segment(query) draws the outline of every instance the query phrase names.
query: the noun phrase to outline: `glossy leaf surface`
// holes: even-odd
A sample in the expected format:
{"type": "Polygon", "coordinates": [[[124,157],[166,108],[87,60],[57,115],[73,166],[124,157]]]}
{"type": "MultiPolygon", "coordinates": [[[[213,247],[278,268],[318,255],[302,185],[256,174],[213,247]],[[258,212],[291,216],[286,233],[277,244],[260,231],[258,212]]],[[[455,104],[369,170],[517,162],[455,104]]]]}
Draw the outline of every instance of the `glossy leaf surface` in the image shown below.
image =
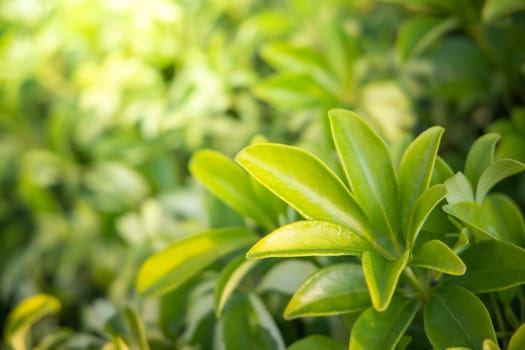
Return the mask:
{"type": "Polygon", "coordinates": [[[442,349],[452,347],[464,347],[482,350],[482,344],[485,339],[496,341],[495,332],[492,325],[490,317],[484,305],[472,292],[457,286],[450,286],[439,289],[426,304],[424,310],[424,319],[425,331],[433,346],[438,349],[442,349]]]}
{"type": "Polygon", "coordinates": [[[310,350],[314,349],[333,350],[346,350],[348,346],[346,346],[332,338],[326,336],[314,334],[315,335],[310,335],[294,343],[288,347],[288,350],[310,350]]]}
{"type": "Polygon", "coordinates": [[[362,257],[362,266],[365,278],[369,291],[373,307],[379,311],[385,310],[388,306],[395,290],[400,276],[407,263],[410,256],[410,251],[408,250],[400,257],[393,261],[387,260],[382,256],[373,251],[366,251],[362,257]]]}
{"type": "Polygon", "coordinates": [[[148,258],[139,270],[136,285],[137,290],[144,295],[159,295],[175,289],[220,257],[253,243],[258,237],[246,229],[238,228],[230,229],[221,229],[208,231],[182,240],[171,245],[162,251],[148,258]]]}
{"type": "Polygon", "coordinates": [[[284,314],[286,319],[309,316],[317,316],[346,313],[358,311],[367,308],[370,304],[370,298],[361,267],[359,265],[351,263],[343,263],[334,265],[321,269],[307,279],[296,292],[286,307],[284,314]]]}
{"type": "Polygon", "coordinates": [[[484,170],[480,177],[477,185],[475,198],[478,203],[482,203],[486,195],[492,187],[502,180],[508,177],[518,173],[525,170],[525,164],[514,160],[508,159],[501,159],[494,162],[484,170]]]}
{"type": "Polygon", "coordinates": [[[467,155],[465,163],[465,175],[468,179],[474,188],[476,188],[479,179],[484,170],[494,161],[494,153],[496,144],[500,138],[499,134],[489,133],[478,138],[472,145],[467,155]]]}
{"type": "Polygon", "coordinates": [[[275,226],[273,218],[258,205],[259,201],[253,190],[249,176],[240,167],[227,157],[218,152],[209,150],[203,150],[195,153],[192,158],[189,167],[193,175],[211,192],[220,199],[242,214],[251,218],[264,227],[269,228],[275,226]]]}
{"type": "Polygon", "coordinates": [[[379,312],[370,307],[359,316],[352,329],[349,347],[353,350],[383,350],[394,349],[397,344],[412,321],[419,307],[418,301],[411,299],[407,299],[397,296],[392,299],[390,304],[386,310],[379,312]]]}
{"type": "Polygon", "coordinates": [[[329,111],[332,136],[346,176],[355,197],[369,218],[384,235],[393,235],[398,231],[399,223],[398,188],[397,179],[387,145],[380,137],[361,117],[349,111],[338,109],[329,111]]]}
{"type": "Polygon", "coordinates": [[[27,333],[32,325],[45,316],[50,314],[57,313],[61,307],[60,301],[52,296],[44,294],[37,294],[24,300],[15,307],[7,317],[6,325],[4,331],[4,336],[6,343],[14,349],[26,349],[26,341],[27,333]]]}
{"type": "Polygon", "coordinates": [[[467,267],[467,273],[460,277],[451,278],[451,282],[459,284],[472,291],[478,293],[500,290],[525,283],[525,249],[504,241],[492,240],[486,240],[473,244],[460,255],[467,267]]]}
{"type": "Polygon", "coordinates": [[[309,219],[333,222],[347,227],[362,236],[371,236],[368,221],[362,210],[348,190],[337,176],[324,164],[317,158],[311,154],[298,148],[276,144],[260,144],[250,146],[244,149],[237,155],[236,159],[251,175],[304,216],[309,219]]]}
{"type": "Polygon", "coordinates": [[[432,240],[425,243],[415,251],[409,265],[412,266],[422,267],[433,270],[453,275],[462,275],[466,272],[466,267],[462,260],[457,256],[455,252],[440,240],[432,240]]]}
{"type": "Polygon", "coordinates": [[[259,240],[247,253],[247,258],[288,257],[300,256],[329,255],[360,255],[366,250],[371,249],[371,246],[359,236],[345,227],[327,222],[319,221],[299,221],[281,227],[259,240]]]}
{"type": "Polygon", "coordinates": [[[431,178],[440,140],[444,130],[440,127],[432,127],[421,134],[411,143],[405,152],[401,160],[399,168],[399,186],[400,190],[403,226],[406,229],[409,219],[410,213],[416,201],[419,197],[428,187],[431,178]]]}
{"type": "Polygon", "coordinates": [[[406,233],[406,237],[405,239],[408,247],[413,246],[416,240],[418,235],[426,220],[432,211],[445,197],[447,193],[447,189],[445,185],[435,185],[435,186],[428,188],[418,199],[410,215],[410,219],[406,233]]]}

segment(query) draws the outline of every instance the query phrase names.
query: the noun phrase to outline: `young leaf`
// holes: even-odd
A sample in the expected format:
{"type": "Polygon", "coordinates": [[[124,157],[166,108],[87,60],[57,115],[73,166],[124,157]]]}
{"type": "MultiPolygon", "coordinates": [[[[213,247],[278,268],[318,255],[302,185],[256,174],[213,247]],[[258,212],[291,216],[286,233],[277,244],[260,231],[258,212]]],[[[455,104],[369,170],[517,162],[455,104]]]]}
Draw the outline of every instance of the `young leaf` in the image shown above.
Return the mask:
{"type": "Polygon", "coordinates": [[[502,180],[508,177],[518,173],[525,170],[525,164],[515,160],[509,159],[501,159],[496,161],[486,168],[480,176],[476,191],[476,202],[481,204],[483,201],[486,195],[492,187],[502,180]]]}
{"type": "Polygon", "coordinates": [[[403,222],[403,227],[406,229],[408,225],[409,217],[411,211],[417,199],[428,187],[431,177],[441,137],[443,133],[443,128],[439,127],[432,127],[421,134],[411,143],[405,152],[401,160],[399,168],[399,184],[401,204],[401,218],[403,222]]]}
{"type": "Polygon", "coordinates": [[[474,202],[474,195],[471,183],[463,173],[459,172],[445,181],[448,190],[447,199],[448,204],[454,204],[460,202],[474,202]]]}
{"type": "Polygon", "coordinates": [[[520,10],[525,9],[525,3],[521,0],[486,0],[482,12],[482,17],[485,22],[489,22],[499,17],[507,15],[520,10]]]}
{"type": "Polygon", "coordinates": [[[414,253],[413,257],[408,265],[413,266],[422,267],[441,272],[453,275],[462,275],[466,272],[466,267],[462,260],[456,255],[456,253],[440,240],[432,240],[425,243],[418,249],[414,253]]]}
{"type": "Polygon", "coordinates": [[[324,164],[317,158],[311,154],[298,148],[279,144],[256,144],[243,149],[236,157],[236,161],[261,183],[294,208],[305,217],[311,219],[332,222],[346,226],[361,236],[373,240],[369,223],[362,210],[348,190],[337,176],[324,164]]]}
{"type": "Polygon", "coordinates": [[[287,350],[310,350],[314,349],[333,350],[346,350],[347,346],[329,337],[321,335],[313,334],[315,335],[310,335],[302,339],[297,341],[289,346],[287,350]]]}
{"type": "Polygon", "coordinates": [[[271,291],[289,295],[292,296],[308,277],[309,277],[319,269],[313,262],[301,259],[288,259],[280,261],[264,274],[257,286],[256,291],[260,293],[271,291]]]}
{"type": "Polygon", "coordinates": [[[490,339],[485,339],[482,344],[482,350],[501,350],[498,344],[494,341],[490,339]]]}
{"type": "Polygon", "coordinates": [[[189,168],[193,175],[212,193],[240,213],[253,219],[262,226],[267,228],[271,228],[275,226],[274,219],[258,205],[259,201],[256,195],[252,189],[250,178],[240,167],[227,157],[218,152],[207,150],[202,150],[195,153],[190,161],[189,168]]]}
{"type": "Polygon", "coordinates": [[[18,349],[22,350],[26,349],[26,341],[27,333],[32,325],[45,316],[49,314],[57,313],[60,309],[61,305],[59,300],[52,296],[44,294],[37,294],[24,300],[15,307],[7,317],[6,324],[4,331],[4,337],[7,344],[14,349],[18,349]]]}
{"type": "Polygon", "coordinates": [[[258,258],[279,257],[314,256],[327,255],[360,255],[366,250],[373,249],[370,245],[358,235],[345,227],[327,222],[317,221],[299,221],[281,227],[261,239],[245,254],[248,259],[258,258]]]}
{"type": "Polygon", "coordinates": [[[284,312],[285,319],[309,316],[319,316],[345,313],[358,311],[367,308],[370,304],[370,298],[361,267],[359,265],[351,263],[341,263],[324,268],[318,271],[307,279],[296,292],[288,304],[284,312]]]}
{"type": "Polygon", "coordinates": [[[417,237],[427,218],[435,207],[444,199],[447,193],[447,189],[445,185],[435,185],[435,186],[428,188],[418,199],[412,210],[405,238],[407,247],[412,247],[416,241],[417,237]]]}
{"type": "Polygon", "coordinates": [[[520,350],[525,349],[525,323],[523,323],[514,333],[511,338],[509,343],[508,350],[520,350]]]}
{"type": "Polygon", "coordinates": [[[451,282],[461,285],[476,293],[480,293],[501,290],[525,283],[525,249],[504,241],[492,240],[485,240],[473,244],[460,255],[467,268],[467,273],[460,277],[455,277],[450,279],[451,282]]]}
{"type": "Polygon", "coordinates": [[[475,189],[480,177],[486,168],[494,162],[494,152],[496,144],[501,137],[497,134],[493,133],[487,133],[476,140],[472,145],[468,153],[465,163],[465,175],[475,189]]]}
{"type": "Polygon", "coordinates": [[[340,109],[329,110],[329,115],[333,139],[345,173],[353,193],[367,215],[371,222],[375,223],[380,231],[385,235],[395,235],[399,228],[398,186],[396,176],[387,146],[378,134],[360,117],[354,113],[340,109]]]}
{"type": "Polygon", "coordinates": [[[201,271],[207,266],[220,257],[253,243],[258,237],[246,229],[238,228],[230,228],[207,231],[174,243],[162,251],[148,258],[140,268],[136,283],[137,290],[143,295],[161,295],[177,288],[201,271]]]}
{"type": "Polygon", "coordinates": [[[403,255],[396,260],[392,261],[386,260],[385,258],[374,251],[365,251],[362,257],[362,266],[366,283],[368,287],[373,307],[378,311],[383,311],[388,307],[398,282],[398,280],[403,270],[406,266],[410,255],[410,250],[407,250],[403,255]]]}
{"type": "Polygon", "coordinates": [[[438,17],[422,16],[417,16],[414,18],[406,21],[399,31],[397,43],[397,52],[399,61],[404,62],[412,56],[415,56],[421,53],[443,34],[457,26],[458,22],[455,18],[443,19],[438,17]]]}
{"type": "Polygon", "coordinates": [[[483,227],[486,231],[490,232],[498,238],[515,244],[522,247],[525,246],[525,226],[523,217],[520,209],[510,198],[502,194],[495,193],[486,197],[482,207],[483,213],[482,217],[483,227]]]}
{"type": "Polygon", "coordinates": [[[246,261],[245,257],[242,255],[231,261],[221,272],[215,291],[215,304],[217,317],[220,317],[223,309],[229,297],[231,296],[235,289],[244,277],[257,263],[257,261],[246,261]]]}
{"type": "Polygon", "coordinates": [[[395,296],[386,310],[380,312],[371,307],[362,313],[357,320],[352,328],[349,348],[353,350],[383,350],[394,349],[397,344],[412,321],[419,307],[419,303],[417,300],[407,299],[397,296],[395,296]]]}
{"type": "Polygon", "coordinates": [[[424,321],[425,331],[430,341],[435,348],[440,349],[451,347],[464,347],[482,350],[482,344],[485,339],[496,341],[495,332],[489,314],[484,305],[472,292],[457,286],[448,286],[440,289],[434,294],[426,304],[424,308],[424,321]]]}

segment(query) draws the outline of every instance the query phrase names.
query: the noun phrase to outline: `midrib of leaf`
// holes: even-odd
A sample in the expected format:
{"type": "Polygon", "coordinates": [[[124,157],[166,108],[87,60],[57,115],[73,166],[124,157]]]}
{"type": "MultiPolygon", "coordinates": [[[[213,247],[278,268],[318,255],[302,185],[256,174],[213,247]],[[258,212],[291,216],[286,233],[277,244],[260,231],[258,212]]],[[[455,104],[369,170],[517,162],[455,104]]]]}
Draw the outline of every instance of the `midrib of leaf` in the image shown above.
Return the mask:
{"type": "Polygon", "coordinates": [[[405,301],[406,302],[403,302],[403,306],[394,317],[391,318],[391,322],[389,322],[388,326],[385,333],[389,333],[393,327],[396,322],[397,324],[397,321],[396,321],[400,316],[403,310],[409,307],[410,305],[411,304],[405,301]]]}
{"type": "Polygon", "coordinates": [[[462,323],[454,314],[448,307],[441,296],[440,295],[436,295],[439,301],[443,306],[445,310],[449,313],[453,320],[457,323],[459,327],[468,338],[470,342],[470,345],[475,345],[475,341],[472,339],[470,335],[463,326],[462,323]]]}

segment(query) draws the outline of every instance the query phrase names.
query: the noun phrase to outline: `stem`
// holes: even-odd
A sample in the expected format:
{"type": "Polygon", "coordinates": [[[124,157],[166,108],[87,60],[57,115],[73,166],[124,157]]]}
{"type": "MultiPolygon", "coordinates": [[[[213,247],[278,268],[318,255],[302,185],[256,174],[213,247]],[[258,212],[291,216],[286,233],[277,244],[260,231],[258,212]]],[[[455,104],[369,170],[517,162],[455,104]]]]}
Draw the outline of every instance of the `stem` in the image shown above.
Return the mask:
{"type": "MultiPolygon", "coordinates": [[[[489,296],[491,304],[493,309],[493,313],[495,316],[496,322],[498,326],[499,330],[499,332],[504,333],[506,329],[504,320],[500,310],[498,302],[496,298],[495,293],[490,293],[489,296]]],[[[507,348],[507,346],[506,336],[501,337],[503,348],[507,348]]]]}
{"type": "Polygon", "coordinates": [[[411,283],[420,293],[425,301],[429,299],[428,291],[422,284],[420,280],[417,277],[414,272],[411,268],[408,267],[404,269],[405,276],[406,275],[407,276],[411,283]]]}

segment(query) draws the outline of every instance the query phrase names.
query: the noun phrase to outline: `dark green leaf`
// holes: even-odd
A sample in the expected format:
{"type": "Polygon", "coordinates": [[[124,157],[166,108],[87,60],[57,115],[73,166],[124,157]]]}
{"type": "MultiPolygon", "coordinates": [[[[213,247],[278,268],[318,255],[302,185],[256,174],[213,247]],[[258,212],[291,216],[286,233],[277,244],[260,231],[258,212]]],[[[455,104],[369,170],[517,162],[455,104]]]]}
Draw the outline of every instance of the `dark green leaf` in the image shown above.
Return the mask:
{"type": "Polygon", "coordinates": [[[371,249],[370,245],[356,234],[342,226],[326,222],[314,221],[299,221],[279,228],[261,239],[248,251],[247,258],[289,257],[304,256],[339,255],[361,255],[363,251],[371,249]]]}
{"type": "Polygon", "coordinates": [[[453,275],[463,275],[466,270],[465,264],[463,262],[456,254],[453,250],[449,248],[446,244],[439,240],[432,240],[425,243],[415,251],[413,257],[408,265],[413,266],[422,267],[453,275]]]}
{"type": "Polygon", "coordinates": [[[352,112],[340,109],[332,109],[329,113],[332,134],[336,148],[352,192],[371,221],[376,224],[379,230],[390,237],[394,237],[399,229],[398,185],[396,176],[387,146],[378,134],[360,117],[352,112]]]}
{"type": "Polygon", "coordinates": [[[365,251],[362,257],[362,265],[365,278],[369,291],[373,307],[379,311],[385,310],[388,306],[394,293],[400,276],[407,263],[410,256],[410,251],[408,250],[400,257],[393,261],[389,261],[374,251],[365,251]]]}
{"type": "Polygon", "coordinates": [[[137,290],[144,295],[160,295],[177,288],[201,271],[207,266],[220,257],[253,243],[258,237],[246,229],[238,228],[230,228],[207,231],[174,243],[162,251],[148,258],[139,270],[136,285],[137,290]]]}
{"type": "Polygon", "coordinates": [[[410,299],[405,299],[396,295],[392,300],[389,306],[386,310],[379,312],[371,307],[361,314],[355,323],[352,329],[349,348],[353,350],[383,350],[394,349],[397,344],[412,321],[419,307],[418,301],[410,299]]]}
{"type": "Polygon", "coordinates": [[[351,263],[343,263],[334,265],[321,269],[307,279],[296,292],[290,301],[284,312],[285,318],[289,319],[299,317],[338,314],[358,311],[364,309],[370,305],[370,298],[361,267],[359,265],[351,263]]]}
{"type": "Polygon", "coordinates": [[[525,249],[504,241],[492,240],[486,240],[473,244],[460,255],[467,267],[467,271],[463,276],[459,277],[451,278],[451,282],[461,285],[477,293],[501,290],[525,283],[525,249]]]}
{"type": "Polygon", "coordinates": [[[482,344],[485,339],[496,341],[496,337],[489,314],[484,305],[473,293],[458,286],[450,286],[439,289],[430,299],[426,304],[424,310],[424,321],[426,334],[434,347],[438,349],[442,349],[450,347],[465,347],[482,350],[482,344]]]}

